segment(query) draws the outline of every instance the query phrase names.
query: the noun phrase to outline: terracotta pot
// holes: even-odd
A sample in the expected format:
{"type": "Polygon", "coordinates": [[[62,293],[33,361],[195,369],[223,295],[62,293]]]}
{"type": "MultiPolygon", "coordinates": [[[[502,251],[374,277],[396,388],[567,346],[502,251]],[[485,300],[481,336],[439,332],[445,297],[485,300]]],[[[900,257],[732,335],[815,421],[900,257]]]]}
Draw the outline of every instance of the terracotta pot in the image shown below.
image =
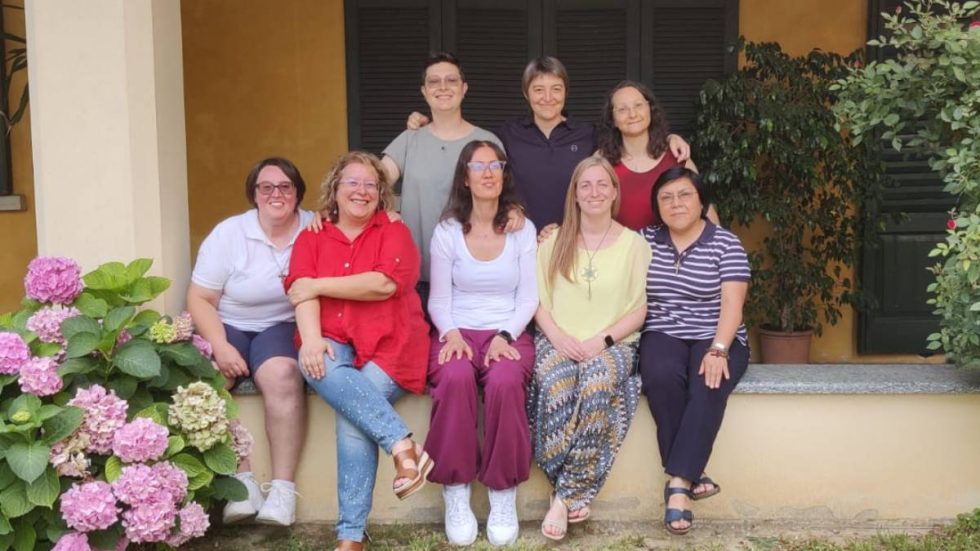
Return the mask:
{"type": "Polygon", "coordinates": [[[761,356],[762,363],[786,364],[804,364],[809,363],[809,353],[813,330],[794,332],[784,332],[759,328],[758,332],[760,340],[761,356]]]}

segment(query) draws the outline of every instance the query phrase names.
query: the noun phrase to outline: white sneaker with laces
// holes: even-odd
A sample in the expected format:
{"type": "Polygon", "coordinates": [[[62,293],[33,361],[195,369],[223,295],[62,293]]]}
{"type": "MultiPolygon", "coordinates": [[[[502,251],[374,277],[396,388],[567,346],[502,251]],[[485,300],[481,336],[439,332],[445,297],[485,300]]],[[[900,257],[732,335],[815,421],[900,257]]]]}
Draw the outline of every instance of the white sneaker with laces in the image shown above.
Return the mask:
{"type": "Polygon", "coordinates": [[[259,511],[256,517],[257,523],[281,526],[291,526],[295,521],[295,509],[297,493],[293,482],[284,480],[273,480],[269,485],[263,485],[263,490],[268,489],[268,493],[264,504],[259,511]]]}
{"type": "Polygon", "coordinates": [[[228,502],[223,511],[223,523],[228,524],[238,522],[248,518],[254,516],[263,505],[264,500],[259,486],[251,472],[243,472],[233,476],[244,484],[248,492],[248,496],[246,500],[228,502]]]}
{"type": "Polygon", "coordinates": [[[445,505],[445,531],[447,538],[452,545],[467,546],[474,542],[478,533],[478,524],[475,516],[470,507],[471,484],[461,484],[459,485],[443,485],[443,494],[445,505]]]}
{"type": "Polygon", "coordinates": [[[487,524],[487,538],[492,545],[499,546],[512,545],[516,540],[519,533],[519,523],[516,508],[516,496],[517,490],[516,486],[503,490],[494,490],[488,488],[490,508],[487,524]]]}

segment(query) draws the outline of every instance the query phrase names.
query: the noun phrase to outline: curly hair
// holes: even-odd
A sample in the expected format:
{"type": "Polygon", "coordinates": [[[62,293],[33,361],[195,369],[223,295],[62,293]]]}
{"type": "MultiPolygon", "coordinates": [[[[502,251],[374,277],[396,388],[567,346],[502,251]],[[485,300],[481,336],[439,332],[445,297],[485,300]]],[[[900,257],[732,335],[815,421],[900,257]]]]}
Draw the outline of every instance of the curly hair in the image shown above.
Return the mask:
{"type": "Polygon", "coordinates": [[[505,162],[503,170],[503,181],[501,193],[498,199],[497,211],[494,217],[493,226],[498,233],[502,232],[508,220],[508,214],[512,208],[524,208],[517,193],[511,167],[503,150],[493,142],[484,140],[475,140],[468,143],[462,150],[457,162],[452,186],[447,204],[442,214],[441,220],[454,219],[462,225],[464,235],[470,232],[471,225],[469,220],[473,209],[472,191],[466,186],[469,173],[467,163],[471,161],[475,152],[482,147],[490,148],[494,153],[497,160],[505,162]]]}
{"type": "Polygon", "coordinates": [[[667,140],[669,129],[665,113],[652,92],[648,87],[641,83],[629,80],[623,80],[610,90],[607,96],[596,131],[599,151],[611,164],[616,164],[621,161],[623,154],[623,139],[620,130],[616,127],[612,102],[614,94],[624,88],[631,87],[637,90],[649,104],[650,114],[650,122],[648,130],[648,136],[647,153],[655,159],[661,156],[666,150],[668,145],[667,140]]]}
{"type": "Polygon", "coordinates": [[[357,164],[372,168],[376,172],[379,189],[379,198],[378,211],[387,210],[394,207],[394,200],[393,185],[389,181],[379,158],[370,152],[354,150],[342,155],[334,164],[321,182],[318,208],[322,214],[332,222],[337,223],[339,218],[339,214],[336,197],[336,190],[343,171],[348,165],[357,164]]]}

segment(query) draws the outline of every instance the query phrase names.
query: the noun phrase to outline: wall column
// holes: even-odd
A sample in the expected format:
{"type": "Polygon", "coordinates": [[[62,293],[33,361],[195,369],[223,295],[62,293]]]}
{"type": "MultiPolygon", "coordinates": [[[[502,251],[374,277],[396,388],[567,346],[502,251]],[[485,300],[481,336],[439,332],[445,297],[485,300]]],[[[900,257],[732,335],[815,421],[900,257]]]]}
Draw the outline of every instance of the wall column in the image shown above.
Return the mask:
{"type": "Polygon", "coordinates": [[[126,262],[140,256],[154,259],[152,273],[173,279],[173,286],[155,306],[173,315],[181,310],[190,267],[180,8],[179,0],[48,0],[26,2],[26,15],[38,248],[38,254],[74,257],[86,272],[111,259],[126,262]]]}

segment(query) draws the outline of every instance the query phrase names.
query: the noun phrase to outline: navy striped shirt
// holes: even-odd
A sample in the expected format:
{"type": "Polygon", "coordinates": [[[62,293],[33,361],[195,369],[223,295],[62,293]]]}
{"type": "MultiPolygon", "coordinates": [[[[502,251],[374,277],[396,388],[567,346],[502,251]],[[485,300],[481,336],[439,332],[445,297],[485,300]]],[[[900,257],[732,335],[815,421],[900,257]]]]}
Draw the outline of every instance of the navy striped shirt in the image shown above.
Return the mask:
{"type": "MultiPolygon", "coordinates": [[[[700,237],[685,251],[678,253],[670,239],[667,227],[662,225],[646,227],[640,232],[652,249],[652,258],[647,274],[646,287],[648,308],[643,331],[657,331],[681,339],[705,340],[714,338],[720,313],[721,301],[721,283],[727,281],[749,281],[751,276],[747,255],[736,235],[707,221],[700,237]]],[[[747,337],[745,326],[741,324],[735,336],[745,346],[747,337]]]]}

